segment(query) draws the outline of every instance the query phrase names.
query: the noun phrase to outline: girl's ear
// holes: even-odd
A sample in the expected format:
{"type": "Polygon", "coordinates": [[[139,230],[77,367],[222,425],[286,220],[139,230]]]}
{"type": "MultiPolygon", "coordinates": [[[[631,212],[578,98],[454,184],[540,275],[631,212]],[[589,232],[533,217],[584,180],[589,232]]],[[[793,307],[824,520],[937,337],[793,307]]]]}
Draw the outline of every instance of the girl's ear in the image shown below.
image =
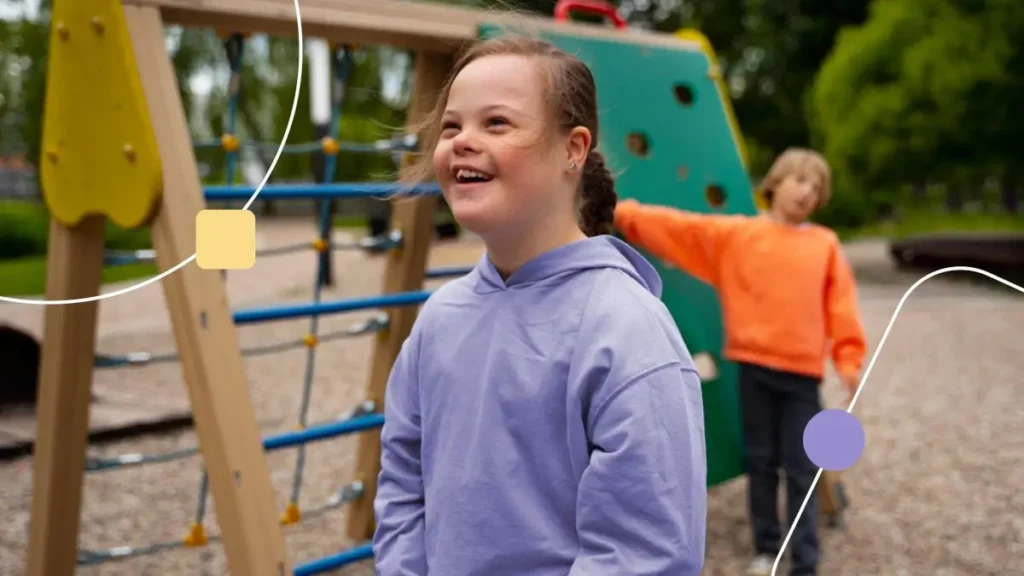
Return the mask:
{"type": "Polygon", "coordinates": [[[574,165],[580,169],[584,166],[588,152],[591,148],[592,140],[591,132],[585,127],[581,126],[577,126],[570,131],[566,144],[566,167],[574,165]]]}

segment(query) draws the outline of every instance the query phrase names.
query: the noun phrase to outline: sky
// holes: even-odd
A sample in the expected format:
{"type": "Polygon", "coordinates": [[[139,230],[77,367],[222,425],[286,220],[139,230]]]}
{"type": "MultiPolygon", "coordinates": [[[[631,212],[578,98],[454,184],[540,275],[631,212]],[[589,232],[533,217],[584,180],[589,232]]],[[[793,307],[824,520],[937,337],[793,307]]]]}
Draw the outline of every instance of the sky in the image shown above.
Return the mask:
{"type": "Polygon", "coordinates": [[[18,18],[24,14],[32,18],[36,17],[39,0],[0,0],[0,19],[6,20],[18,18]]]}

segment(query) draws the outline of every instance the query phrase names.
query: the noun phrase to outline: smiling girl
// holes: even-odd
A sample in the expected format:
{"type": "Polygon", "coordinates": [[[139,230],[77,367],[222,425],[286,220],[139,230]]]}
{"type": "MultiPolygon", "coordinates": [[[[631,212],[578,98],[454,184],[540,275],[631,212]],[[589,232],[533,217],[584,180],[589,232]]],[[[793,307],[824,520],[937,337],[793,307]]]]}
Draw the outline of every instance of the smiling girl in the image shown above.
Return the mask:
{"type": "Polygon", "coordinates": [[[597,95],[593,75],[583,62],[540,40],[509,37],[479,43],[461,58],[439,100],[426,140],[432,155],[425,158],[419,176],[436,178],[459,224],[483,238],[487,251],[470,274],[439,289],[426,303],[395,364],[387,387],[381,471],[375,505],[377,524],[373,545],[378,576],[580,576],[584,575],[691,576],[700,573],[704,559],[706,508],[706,460],[701,386],[685,344],[660,298],[661,282],[653,267],[631,247],[609,235],[616,203],[615,185],[598,150],[597,95]]]}

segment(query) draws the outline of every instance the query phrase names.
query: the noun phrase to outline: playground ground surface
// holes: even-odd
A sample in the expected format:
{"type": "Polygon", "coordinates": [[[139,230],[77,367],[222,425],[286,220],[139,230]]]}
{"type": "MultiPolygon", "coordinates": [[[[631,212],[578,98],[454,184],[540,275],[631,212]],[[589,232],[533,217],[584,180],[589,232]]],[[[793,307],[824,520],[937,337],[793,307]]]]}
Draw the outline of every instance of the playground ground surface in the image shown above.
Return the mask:
{"type": "MultiPolygon", "coordinates": [[[[904,305],[854,410],[866,429],[866,450],[861,460],[843,478],[852,503],[844,530],[822,529],[823,575],[992,575],[1009,573],[1024,549],[1024,421],[1018,413],[1024,399],[1020,376],[1024,369],[1019,336],[1024,320],[1024,295],[994,288],[994,281],[959,273],[933,279],[918,289],[904,305]]],[[[80,545],[101,548],[178,539],[184,534],[194,514],[200,478],[199,459],[191,459],[87,475],[85,480],[80,545]]],[[[99,352],[110,354],[144,351],[160,353],[175,350],[161,286],[153,285],[100,304],[99,352]]],[[[354,407],[361,400],[373,343],[369,337],[325,343],[317,358],[310,422],[329,420],[354,407]]],[[[884,242],[858,241],[845,247],[858,279],[861,310],[873,354],[903,294],[921,274],[893,271],[884,242]]],[[[306,301],[311,297],[316,258],[310,253],[260,259],[252,269],[228,274],[227,289],[232,308],[306,301]]],[[[293,428],[298,415],[305,352],[300,350],[245,359],[260,428],[268,434],[293,428]]],[[[750,553],[750,535],[745,516],[745,480],[740,478],[710,490],[706,575],[740,575],[750,553]]],[[[143,400],[181,406],[186,394],[177,363],[98,371],[94,380],[100,406],[120,403],[125,411],[143,400]]],[[[8,520],[0,528],[0,575],[23,571],[31,490],[31,458],[0,461],[0,514],[8,520]]],[[[181,549],[77,570],[82,575],[223,574],[227,567],[221,546],[215,543],[203,549],[181,549]]],[[[354,460],[355,437],[310,444],[300,504],[314,507],[349,480],[354,460]]],[[[345,513],[343,509],[286,529],[289,550],[297,565],[352,545],[344,539],[345,513]]],[[[331,300],[380,293],[384,258],[344,252],[334,254],[338,284],[323,295],[331,300]]],[[[196,440],[192,428],[90,446],[90,456],[110,456],[129,452],[156,453],[192,446],[196,440]]],[[[307,319],[238,327],[242,348],[301,337],[307,329],[307,319]]],[[[260,220],[257,225],[262,247],[307,240],[314,232],[309,221],[260,220]]],[[[435,247],[430,266],[472,265],[482,252],[482,245],[470,238],[435,247]]],[[[280,508],[284,509],[291,486],[296,451],[283,449],[268,456],[280,508]]],[[[0,317],[38,335],[42,324],[42,307],[1,304],[0,317]]],[[[370,317],[371,312],[321,318],[321,331],[337,330],[370,317]]],[[[828,406],[844,408],[837,380],[830,373],[822,390],[828,406]]],[[[373,574],[368,562],[337,572],[348,576],[373,574]]],[[[206,525],[215,532],[213,504],[206,525]]],[[[26,416],[1,414],[0,422],[26,416]]]]}

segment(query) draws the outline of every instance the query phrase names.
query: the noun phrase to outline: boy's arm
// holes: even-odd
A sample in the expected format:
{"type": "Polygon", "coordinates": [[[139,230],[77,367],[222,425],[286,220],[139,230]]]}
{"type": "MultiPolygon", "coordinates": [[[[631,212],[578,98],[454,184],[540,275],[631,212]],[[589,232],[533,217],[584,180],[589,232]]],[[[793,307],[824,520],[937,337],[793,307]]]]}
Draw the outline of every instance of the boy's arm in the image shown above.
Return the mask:
{"type": "Polygon", "coordinates": [[[577,506],[577,527],[580,549],[568,576],[599,574],[629,574],[633,576],[695,576],[701,572],[704,561],[706,517],[706,455],[700,380],[696,373],[675,362],[651,369],[595,399],[587,417],[587,427],[592,445],[591,459],[579,483],[577,506]]]}
{"type": "Polygon", "coordinates": [[[418,398],[416,331],[404,343],[390,375],[385,394],[385,423],[381,432],[382,451],[381,466],[374,505],[377,524],[372,544],[377,576],[427,576],[424,542],[424,497],[421,467],[421,421],[418,398]]]}
{"type": "Polygon", "coordinates": [[[859,378],[861,368],[866,351],[866,341],[860,317],[854,276],[840,245],[837,241],[833,247],[826,292],[826,304],[828,335],[831,345],[831,357],[837,372],[848,382],[859,378]]]}
{"type": "Polygon", "coordinates": [[[648,251],[655,256],[683,270],[706,283],[714,285],[717,280],[718,259],[729,233],[736,229],[740,217],[693,213],[662,206],[640,204],[634,200],[621,200],[615,209],[615,225],[627,241],[648,251]]]}

